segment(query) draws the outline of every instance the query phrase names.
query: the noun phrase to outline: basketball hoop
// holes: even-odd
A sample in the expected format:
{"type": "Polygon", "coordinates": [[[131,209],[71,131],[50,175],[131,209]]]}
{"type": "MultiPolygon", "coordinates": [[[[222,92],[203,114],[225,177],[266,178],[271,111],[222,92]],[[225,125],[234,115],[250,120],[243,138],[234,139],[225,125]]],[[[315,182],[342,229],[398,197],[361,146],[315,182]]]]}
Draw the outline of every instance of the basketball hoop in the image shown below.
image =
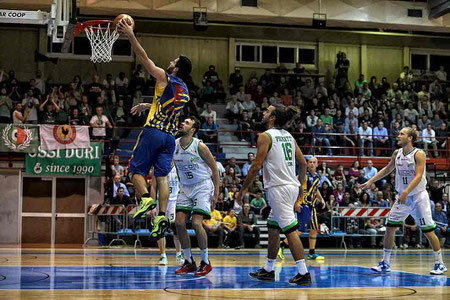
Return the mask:
{"type": "Polygon", "coordinates": [[[114,42],[118,39],[119,35],[116,28],[114,23],[112,21],[104,20],[97,20],[93,21],[89,21],[82,23],[77,23],[75,33],[77,36],[83,29],[86,34],[90,42],[92,52],[90,60],[95,63],[106,63],[112,61],[112,49],[114,42]]]}

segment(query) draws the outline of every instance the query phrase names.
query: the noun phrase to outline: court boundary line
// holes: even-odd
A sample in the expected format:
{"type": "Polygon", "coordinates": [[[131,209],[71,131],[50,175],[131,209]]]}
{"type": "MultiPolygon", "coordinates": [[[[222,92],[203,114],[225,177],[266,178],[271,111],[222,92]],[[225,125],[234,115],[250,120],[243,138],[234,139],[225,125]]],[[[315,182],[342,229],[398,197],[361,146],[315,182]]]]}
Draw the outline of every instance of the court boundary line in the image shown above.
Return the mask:
{"type": "MultiPolygon", "coordinates": [[[[368,289],[377,288],[411,288],[411,289],[420,287],[421,288],[450,288],[450,285],[437,285],[433,286],[427,285],[417,285],[415,286],[385,286],[341,287],[307,287],[302,286],[296,288],[307,289],[315,289],[319,290],[330,289],[355,289],[370,288],[368,289]]],[[[258,288],[213,288],[210,290],[275,290],[292,290],[295,286],[291,286],[291,288],[282,287],[258,288]]],[[[150,288],[152,287],[144,289],[117,289],[113,288],[109,289],[82,289],[92,291],[103,290],[129,290],[162,290],[166,291],[166,289],[179,290],[185,290],[189,291],[196,290],[205,290],[203,289],[194,289],[172,288],[165,287],[159,288],[150,288]]],[[[170,280],[167,284],[188,281],[195,281],[209,278],[207,276],[197,277],[192,277],[184,278],[173,274],[175,280],[170,280]]],[[[40,290],[45,291],[68,290],[79,290],[81,289],[69,288],[45,289],[35,289],[31,288],[19,289],[4,289],[0,288],[0,291],[10,291],[34,290],[32,291],[40,290]]],[[[427,274],[420,274],[412,272],[400,271],[392,270],[397,273],[404,273],[419,276],[446,278],[446,282],[450,277],[444,276],[435,276],[427,274]]],[[[343,266],[319,266],[314,268],[320,268],[357,267],[365,270],[369,268],[361,265],[347,265],[343,266]]],[[[389,276],[393,273],[377,273],[372,273],[362,274],[368,276],[374,275],[385,276],[389,276]]],[[[39,279],[38,281],[44,280],[50,278],[49,274],[44,273],[39,270],[30,270],[30,271],[47,275],[48,277],[44,279],[39,279]]],[[[50,266],[34,266],[28,267],[26,267],[31,269],[40,268],[53,268],[50,266]]],[[[259,281],[255,281],[255,284],[260,284],[264,286],[265,282],[259,281]]],[[[90,266],[90,268],[103,268],[106,266],[90,266]]],[[[257,266],[246,266],[240,268],[257,268],[257,266]]],[[[12,267],[21,268],[26,266],[3,266],[6,267],[12,267]]],[[[140,266],[140,268],[148,268],[148,266],[140,266]]],[[[295,266],[286,266],[289,268],[295,268],[295,266]]],[[[82,268],[86,266],[77,266],[75,267],[82,268]]],[[[58,266],[62,268],[69,266],[58,266]]],[[[220,268],[230,268],[221,266],[220,268]]],[[[402,274],[394,274],[394,276],[400,275],[402,274]]],[[[231,266],[235,268],[239,266],[231,266]]],[[[290,285],[286,281],[285,284],[290,285]]],[[[153,266],[152,267],[157,268],[157,266],[153,266]]],[[[3,286],[9,285],[8,283],[3,286]]],[[[120,265],[115,267],[121,267],[120,265]]],[[[420,282],[419,280],[414,282],[420,282]]]]}

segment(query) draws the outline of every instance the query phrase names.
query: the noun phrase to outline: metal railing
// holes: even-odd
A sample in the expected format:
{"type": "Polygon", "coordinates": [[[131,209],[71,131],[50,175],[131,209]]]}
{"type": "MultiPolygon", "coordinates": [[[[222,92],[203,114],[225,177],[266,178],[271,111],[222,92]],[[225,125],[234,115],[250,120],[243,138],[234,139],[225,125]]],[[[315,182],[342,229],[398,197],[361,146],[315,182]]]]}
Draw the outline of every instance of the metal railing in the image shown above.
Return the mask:
{"type": "Polygon", "coordinates": [[[135,248],[142,245],[140,238],[142,236],[150,236],[149,225],[150,219],[148,213],[136,221],[133,216],[137,209],[138,205],[131,204],[127,206],[121,205],[94,204],[88,207],[86,214],[87,221],[86,234],[87,238],[82,246],[85,247],[90,241],[95,240],[102,244],[102,239],[108,235],[116,236],[108,244],[108,248],[117,242],[127,246],[127,244],[123,238],[126,236],[135,236],[134,247],[135,248]]]}
{"type": "MultiPolygon", "coordinates": [[[[381,207],[360,207],[356,208],[352,207],[338,207],[331,211],[331,227],[330,236],[341,237],[341,244],[347,251],[347,245],[344,237],[358,238],[365,237],[370,237],[372,240],[372,244],[374,244],[375,239],[384,235],[386,229],[385,220],[388,216],[391,208],[381,207]],[[373,219],[383,219],[383,224],[378,228],[374,228],[366,229],[364,225],[360,228],[361,222],[367,219],[373,219]]],[[[404,231],[404,225],[401,230],[396,232],[396,237],[403,237],[404,231]]]]}

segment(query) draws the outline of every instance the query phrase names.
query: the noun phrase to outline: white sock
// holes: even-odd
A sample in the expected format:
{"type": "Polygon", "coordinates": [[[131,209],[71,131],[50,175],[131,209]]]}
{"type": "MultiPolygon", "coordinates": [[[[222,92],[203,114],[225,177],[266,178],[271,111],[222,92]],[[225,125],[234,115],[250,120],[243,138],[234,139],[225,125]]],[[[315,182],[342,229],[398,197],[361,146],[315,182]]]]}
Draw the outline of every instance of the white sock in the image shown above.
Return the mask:
{"type": "Polygon", "coordinates": [[[307,267],[305,261],[305,259],[302,259],[295,261],[295,263],[297,267],[298,273],[301,273],[299,274],[304,275],[308,272],[307,267]]]}
{"type": "Polygon", "coordinates": [[[208,253],[208,248],[201,250],[201,255],[202,261],[206,263],[207,264],[209,264],[208,253]]]}
{"type": "Polygon", "coordinates": [[[275,269],[275,265],[276,259],[271,259],[267,258],[266,260],[266,264],[264,268],[267,272],[270,272],[274,270],[275,269]]]}
{"type": "Polygon", "coordinates": [[[191,249],[189,248],[185,249],[182,249],[185,259],[190,263],[192,263],[192,261],[191,256],[192,258],[191,249]]]}
{"type": "Polygon", "coordinates": [[[390,264],[390,260],[392,249],[388,249],[384,248],[383,251],[383,261],[388,264],[390,264]]]}
{"type": "Polygon", "coordinates": [[[176,252],[177,257],[178,256],[182,254],[182,252],[176,252]]]}
{"type": "Polygon", "coordinates": [[[166,254],[164,253],[165,254],[161,254],[161,257],[166,257],[166,254]]]}
{"type": "Polygon", "coordinates": [[[435,261],[435,263],[438,263],[443,264],[442,254],[441,250],[437,250],[439,251],[434,251],[435,261]]]}

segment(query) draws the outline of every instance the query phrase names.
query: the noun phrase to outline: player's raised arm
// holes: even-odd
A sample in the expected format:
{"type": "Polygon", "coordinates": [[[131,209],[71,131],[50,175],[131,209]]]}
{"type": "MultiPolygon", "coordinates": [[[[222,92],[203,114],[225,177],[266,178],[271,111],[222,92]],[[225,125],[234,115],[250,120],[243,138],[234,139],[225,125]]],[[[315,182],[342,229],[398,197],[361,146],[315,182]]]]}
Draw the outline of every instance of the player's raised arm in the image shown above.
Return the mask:
{"type": "Polygon", "coordinates": [[[199,154],[200,156],[209,167],[211,169],[212,173],[212,179],[214,186],[214,195],[213,199],[212,199],[214,203],[218,201],[217,200],[219,194],[220,178],[219,173],[216,162],[215,162],[214,158],[209,149],[202,141],[199,145],[199,154]]]}
{"type": "Polygon", "coordinates": [[[368,188],[373,183],[379,180],[390,174],[395,168],[395,161],[398,151],[399,150],[395,150],[388,164],[382,169],[374,176],[365,183],[361,185],[361,188],[364,189],[368,188]]]}
{"type": "Polygon", "coordinates": [[[117,25],[120,33],[125,35],[129,40],[134,51],[139,60],[141,61],[145,68],[152,76],[156,78],[157,83],[167,84],[167,79],[165,71],[161,68],[155,65],[155,64],[148,56],[146,52],[141,45],[134,34],[132,26],[128,24],[122,19],[117,25]]]}

